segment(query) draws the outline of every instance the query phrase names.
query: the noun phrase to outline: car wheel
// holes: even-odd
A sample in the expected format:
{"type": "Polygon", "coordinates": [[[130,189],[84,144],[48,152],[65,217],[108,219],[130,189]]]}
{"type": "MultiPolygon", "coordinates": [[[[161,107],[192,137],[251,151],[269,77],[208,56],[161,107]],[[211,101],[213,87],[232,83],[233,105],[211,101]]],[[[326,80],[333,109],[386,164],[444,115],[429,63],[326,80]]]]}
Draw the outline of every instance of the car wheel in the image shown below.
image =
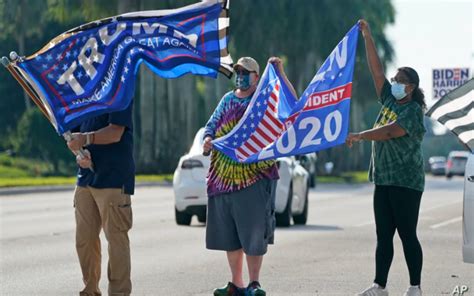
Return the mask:
{"type": "Polygon", "coordinates": [[[300,225],[304,225],[307,223],[308,213],[308,206],[309,201],[308,198],[309,188],[307,187],[305,198],[305,203],[304,208],[302,213],[298,215],[294,215],[293,218],[294,223],[300,225]]]}
{"type": "Polygon", "coordinates": [[[445,176],[449,179],[452,178],[453,175],[450,173],[449,173],[445,176]]]}
{"type": "Polygon", "coordinates": [[[187,213],[183,211],[184,212],[178,211],[175,207],[175,219],[177,224],[180,225],[185,225],[189,226],[191,223],[192,215],[188,214],[187,213]]]}
{"type": "Polygon", "coordinates": [[[206,214],[204,213],[205,214],[197,215],[197,217],[199,222],[202,223],[206,223],[206,214]]]}
{"type": "Polygon", "coordinates": [[[291,209],[293,194],[292,189],[292,185],[290,185],[290,187],[288,195],[287,204],[283,212],[281,213],[277,213],[275,214],[276,220],[276,226],[283,227],[289,227],[291,223],[291,218],[292,216],[291,209]]]}

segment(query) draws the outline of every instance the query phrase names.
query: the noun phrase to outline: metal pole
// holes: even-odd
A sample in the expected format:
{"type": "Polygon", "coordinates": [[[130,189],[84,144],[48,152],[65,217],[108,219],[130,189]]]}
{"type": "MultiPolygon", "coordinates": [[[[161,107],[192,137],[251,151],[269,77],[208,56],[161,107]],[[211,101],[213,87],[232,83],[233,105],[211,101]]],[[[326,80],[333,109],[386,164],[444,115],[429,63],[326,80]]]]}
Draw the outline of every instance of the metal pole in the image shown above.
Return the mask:
{"type": "MultiPolygon", "coordinates": [[[[73,139],[72,134],[70,131],[68,131],[63,134],[64,139],[68,142],[72,140],[73,139]]],[[[84,158],[86,154],[84,149],[82,148],[80,148],[77,152],[76,150],[77,155],[78,155],[82,158],[84,158]]],[[[92,163],[90,168],[89,166],[89,169],[93,172],[94,172],[93,165],[92,163]]]]}

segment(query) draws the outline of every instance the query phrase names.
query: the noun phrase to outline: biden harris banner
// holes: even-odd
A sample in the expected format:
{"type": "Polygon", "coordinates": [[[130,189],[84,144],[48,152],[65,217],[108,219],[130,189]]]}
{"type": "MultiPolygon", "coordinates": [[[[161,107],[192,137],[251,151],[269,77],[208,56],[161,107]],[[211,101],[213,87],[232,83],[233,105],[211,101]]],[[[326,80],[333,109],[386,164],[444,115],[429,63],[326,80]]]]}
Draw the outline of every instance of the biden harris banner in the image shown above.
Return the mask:
{"type": "Polygon", "coordinates": [[[238,162],[248,163],[281,157],[308,153],[323,150],[344,143],[348,132],[350,103],[353,73],[359,29],[357,23],[343,38],[323,64],[298,101],[294,98],[278,72],[272,65],[267,65],[257,88],[245,113],[238,123],[230,133],[223,137],[213,140],[213,147],[238,162]]]}
{"type": "Polygon", "coordinates": [[[67,31],[54,39],[37,53],[25,58],[12,57],[11,64],[6,57],[1,61],[21,84],[60,134],[64,133],[89,118],[102,114],[125,109],[130,103],[134,94],[136,73],[142,61],[157,74],[164,78],[176,78],[188,73],[216,77],[219,71],[230,78],[232,74],[232,60],[227,50],[229,19],[229,10],[228,1],[207,0],[202,2],[176,9],[133,12],[92,22],[67,31]]]}
{"type": "Polygon", "coordinates": [[[433,99],[437,100],[441,98],[456,88],[457,88],[464,84],[470,79],[471,79],[470,68],[447,68],[445,69],[433,69],[433,99]]]}

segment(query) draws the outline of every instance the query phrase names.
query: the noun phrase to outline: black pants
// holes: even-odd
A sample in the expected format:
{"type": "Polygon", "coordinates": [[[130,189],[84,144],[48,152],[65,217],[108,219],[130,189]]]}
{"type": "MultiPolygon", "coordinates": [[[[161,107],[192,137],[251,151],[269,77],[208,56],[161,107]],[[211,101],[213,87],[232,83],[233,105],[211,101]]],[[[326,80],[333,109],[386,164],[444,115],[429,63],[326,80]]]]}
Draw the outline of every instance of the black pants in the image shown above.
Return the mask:
{"type": "Polygon", "coordinates": [[[416,229],[418,220],[421,197],[423,192],[403,187],[391,186],[384,186],[376,185],[374,195],[374,208],[376,227],[377,240],[376,257],[376,276],[374,282],[383,287],[386,286],[389,271],[392,261],[394,253],[393,242],[393,238],[396,229],[397,230],[403,245],[404,253],[409,272],[411,285],[420,285],[423,256],[421,246],[417,237],[416,229]]]}

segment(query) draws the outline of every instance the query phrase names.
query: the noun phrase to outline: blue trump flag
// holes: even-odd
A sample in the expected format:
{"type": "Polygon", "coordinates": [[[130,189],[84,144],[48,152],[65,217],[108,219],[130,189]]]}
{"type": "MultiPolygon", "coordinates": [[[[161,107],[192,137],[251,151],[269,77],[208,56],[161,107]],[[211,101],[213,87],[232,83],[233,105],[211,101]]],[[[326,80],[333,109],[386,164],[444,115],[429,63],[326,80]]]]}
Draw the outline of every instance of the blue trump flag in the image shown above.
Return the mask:
{"type": "Polygon", "coordinates": [[[229,77],[232,75],[232,60],[227,50],[229,20],[228,16],[229,10],[228,1],[209,0],[176,9],[133,12],[89,23],[70,30],[52,40],[41,50],[29,57],[12,62],[12,72],[57,130],[61,134],[75,127],[85,120],[101,114],[125,109],[129,105],[134,93],[136,75],[139,65],[143,62],[157,74],[165,78],[175,78],[189,73],[214,77],[220,72],[229,77]]]}
{"type": "Polygon", "coordinates": [[[222,152],[236,161],[247,163],[293,155],[303,154],[323,150],[344,143],[348,130],[353,71],[354,67],[359,28],[358,23],[348,32],[328,57],[306,89],[300,99],[296,101],[281,78],[272,65],[268,65],[245,113],[239,122],[230,133],[223,137],[213,140],[213,147],[222,152]]]}

